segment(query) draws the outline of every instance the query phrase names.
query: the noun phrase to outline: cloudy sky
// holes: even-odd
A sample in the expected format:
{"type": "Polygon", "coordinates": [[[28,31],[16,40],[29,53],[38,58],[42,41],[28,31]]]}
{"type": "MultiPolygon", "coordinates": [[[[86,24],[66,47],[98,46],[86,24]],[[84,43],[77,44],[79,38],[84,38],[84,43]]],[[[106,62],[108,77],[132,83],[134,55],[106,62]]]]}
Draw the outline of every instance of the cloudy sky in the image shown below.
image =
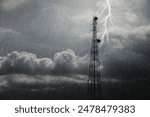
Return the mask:
{"type": "MultiPolygon", "coordinates": [[[[102,22],[108,12],[108,8],[101,14],[106,2],[105,0],[32,0],[0,0],[0,82],[0,88],[2,93],[7,89],[25,89],[30,88],[30,90],[45,89],[52,87],[58,89],[61,83],[61,86],[72,83],[82,84],[86,82],[87,78],[89,62],[90,44],[91,41],[92,17],[96,15],[99,17],[98,24],[98,38],[101,38],[104,28],[102,22]]],[[[150,0],[109,0],[111,7],[111,17],[112,23],[108,22],[109,41],[103,43],[107,43],[107,47],[105,49],[101,67],[102,77],[104,82],[111,82],[109,83],[135,80],[144,80],[149,81],[150,75],[150,11],[150,0]]],[[[102,55],[101,50],[103,46],[102,44],[100,48],[100,55],[102,55]]]]}

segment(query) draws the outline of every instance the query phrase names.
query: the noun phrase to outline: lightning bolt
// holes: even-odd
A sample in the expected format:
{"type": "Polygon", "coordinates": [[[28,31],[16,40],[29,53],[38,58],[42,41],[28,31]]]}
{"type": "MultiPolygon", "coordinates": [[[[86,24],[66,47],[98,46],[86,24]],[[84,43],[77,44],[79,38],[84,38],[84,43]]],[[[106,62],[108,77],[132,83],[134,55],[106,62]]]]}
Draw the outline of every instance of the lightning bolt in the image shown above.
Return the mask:
{"type": "Polygon", "coordinates": [[[109,29],[109,24],[113,25],[112,21],[112,17],[111,8],[110,1],[109,0],[105,0],[105,3],[103,8],[100,14],[100,18],[101,17],[104,15],[105,16],[103,20],[102,18],[101,24],[104,26],[104,30],[102,34],[101,33],[101,37],[102,43],[100,44],[103,44],[105,39],[107,40],[107,43],[109,43],[109,34],[108,27],[109,29]],[[104,14],[105,13],[107,14],[104,14]]]}
{"type": "MultiPolygon", "coordinates": [[[[112,11],[111,7],[110,2],[109,0],[105,0],[104,2],[104,6],[102,3],[103,7],[104,8],[100,11],[102,12],[98,12],[98,15],[101,19],[102,17],[101,24],[102,26],[103,24],[102,32],[100,36],[101,40],[101,55],[100,66],[101,66],[103,62],[104,54],[105,50],[108,45],[110,40],[109,37],[109,32],[108,27],[109,29],[110,24],[113,25],[112,18],[112,12],[110,11],[112,11]],[[106,38],[106,42],[105,40],[106,38]],[[104,43],[105,41],[105,45],[104,43]]],[[[100,0],[99,2],[101,2],[100,0]]]]}

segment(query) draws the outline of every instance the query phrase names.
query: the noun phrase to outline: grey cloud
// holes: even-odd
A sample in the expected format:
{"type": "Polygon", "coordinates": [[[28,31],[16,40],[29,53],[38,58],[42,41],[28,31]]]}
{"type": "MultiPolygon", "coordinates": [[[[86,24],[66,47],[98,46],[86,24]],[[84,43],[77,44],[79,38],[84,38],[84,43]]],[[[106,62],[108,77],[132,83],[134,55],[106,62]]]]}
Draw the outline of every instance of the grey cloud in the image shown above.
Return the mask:
{"type": "MultiPolygon", "coordinates": [[[[125,48],[129,50],[132,48],[135,48],[135,51],[137,47],[136,45],[139,44],[139,45],[139,47],[137,48],[143,48],[143,52],[146,51],[150,50],[149,49],[149,47],[148,47],[150,40],[149,42],[150,34],[150,25],[143,25],[138,27],[137,27],[133,29],[128,28],[128,29],[123,28],[119,27],[113,27],[110,31],[110,43],[117,43],[116,46],[119,46],[119,44],[121,48],[125,48]],[[142,44],[143,42],[144,46],[141,46],[140,44],[142,44]],[[144,49],[144,47],[146,47],[147,45],[147,49],[144,49]]],[[[142,53],[146,56],[147,54],[142,53]]],[[[113,46],[114,48],[116,47],[114,46],[113,46]]],[[[136,52],[138,53],[138,50],[136,52]]]]}
{"type": "Polygon", "coordinates": [[[150,69],[149,58],[143,55],[139,54],[134,51],[126,49],[120,49],[116,50],[112,49],[109,54],[106,55],[103,63],[104,69],[103,67],[103,72],[104,76],[108,78],[112,78],[125,79],[131,79],[129,80],[136,79],[149,79],[150,75],[149,71],[150,69]]]}
{"type": "Polygon", "coordinates": [[[36,90],[37,89],[55,88],[56,88],[57,85],[61,85],[58,87],[62,87],[64,84],[73,83],[85,83],[87,80],[85,76],[82,76],[78,75],[70,77],[62,76],[58,76],[44,75],[46,76],[40,75],[32,76],[30,75],[15,74],[11,75],[1,75],[0,78],[0,89],[10,88],[10,89],[14,88],[13,89],[19,88],[17,89],[21,88],[19,89],[24,89],[25,87],[31,90],[34,89],[36,90]]]}
{"type": "Polygon", "coordinates": [[[16,50],[17,51],[23,51],[30,52],[34,53],[40,57],[44,57],[42,56],[48,57],[52,57],[55,52],[56,51],[52,51],[53,47],[48,44],[42,44],[37,42],[36,40],[36,43],[34,39],[34,41],[31,39],[33,38],[28,35],[24,34],[20,32],[10,28],[0,27],[0,55],[3,56],[16,50]]]}
{"type": "Polygon", "coordinates": [[[87,77],[79,76],[66,77],[64,76],[58,76],[44,75],[46,76],[40,75],[33,76],[29,75],[24,75],[15,74],[11,75],[1,75],[0,78],[0,99],[65,99],[68,97],[76,98],[79,97],[79,99],[86,94],[86,85],[87,77]],[[81,94],[82,96],[77,96],[76,94],[80,95],[81,94]],[[82,93],[77,92],[80,90],[82,93]],[[85,94],[83,94],[84,92],[85,94]]]}
{"type": "MultiPolygon", "coordinates": [[[[96,4],[99,0],[92,1],[92,5],[90,0],[84,1],[71,1],[65,0],[61,1],[47,0],[31,0],[18,9],[10,10],[6,12],[1,11],[0,16],[1,16],[0,25],[9,29],[13,29],[7,32],[7,34],[1,34],[1,40],[0,45],[1,49],[1,56],[9,52],[10,53],[15,50],[18,51],[25,51],[34,53],[40,57],[46,56],[47,57],[51,56],[55,53],[69,48],[73,50],[78,54],[86,55],[84,54],[90,51],[90,40],[91,36],[89,31],[91,27],[91,23],[93,12],[97,12],[98,8],[103,7],[99,4],[96,9],[96,4]],[[13,32],[21,32],[18,34],[13,32]]],[[[120,74],[119,68],[123,67],[123,71],[127,71],[132,65],[135,66],[134,69],[136,72],[136,66],[140,66],[137,71],[142,71],[146,66],[146,71],[150,70],[149,69],[145,62],[149,63],[149,42],[150,44],[149,37],[150,32],[149,19],[149,0],[124,0],[120,1],[116,0],[111,0],[112,10],[112,17],[113,23],[112,30],[110,30],[110,38],[109,49],[105,51],[104,62],[103,66],[105,71],[105,76],[111,77],[111,74],[117,75],[117,73],[120,74]],[[112,67],[112,64],[115,64],[115,68],[112,67]],[[122,58],[124,52],[126,56],[122,58]],[[113,73],[110,72],[112,68],[113,73]],[[107,71],[109,72],[107,75],[107,71]]],[[[56,54],[52,61],[52,70],[48,69],[44,74],[50,71],[55,74],[61,74],[80,73],[87,74],[88,63],[86,57],[81,57],[74,55],[72,51],[67,51],[56,54]],[[85,63],[80,61],[86,61],[86,66],[85,63]],[[65,64],[67,60],[68,64],[65,64]],[[66,69],[63,69],[65,65],[66,69]]],[[[99,24],[101,19],[103,17],[99,17],[99,24]]],[[[131,72],[128,72],[129,77],[131,72]]],[[[144,73],[147,74],[147,72],[144,73]]]]}
{"type": "MultiPolygon", "coordinates": [[[[29,88],[34,90],[40,89],[39,96],[46,88],[46,95],[48,87],[54,91],[54,96],[58,91],[58,97],[60,96],[59,87],[54,87],[58,84],[63,82],[63,85],[59,85],[62,87],[73,84],[71,82],[65,83],[69,81],[77,81],[74,77],[61,77],[64,75],[82,74],[86,75],[85,81],[88,75],[89,59],[88,55],[82,56],[90,52],[90,44],[91,34],[90,30],[92,26],[92,18],[95,13],[98,12],[99,21],[98,22],[100,30],[98,36],[102,34],[103,26],[101,22],[104,16],[99,16],[102,8],[104,0],[30,0],[0,0],[0,53],[0,87],[7,87],[19,89],[19,94],[25,94],[20,97],[24,97],[28,91],[23,92],[20,88],[24,89],[29,88]],[[18,74],[16,75],[7,75],[9,74],[18,74]],[[27,75],[18,75],[20,74],[29,74],[27,75]],[[53,76],[44,76],[48,74],[53,76]],[[65,50],[68,48],[73,50],[65,50]],[[37,77],[38,74],[42,75],[37,77]],[[5,55],[7,56],[1,57],[5,55]]],[[[121,90],[120,86],[115,88],[116,84],[112,85],[108,83],[107,87],[105,91],[108,91],[108,97],[115,96],[116,89],[120,90],[119,96],[121,96],[123,92],[128,91],[139,92],[134,97],[139,97],[139,93],[145,91],[145,94],[148,94],[150,71],[150,18],[150,0],[110,0],[112,8],[112,17],[113,25],[109,27],[110,33],[110,41],[104,52],[102,63],[103,67],[101,73],[103,81],[106,77],[109,81],[112,79],[116,79],[123,82],[126,80],[131,81],[132,78],[134,82],[131,86],[137,85],[135,89],[128,87],[129,83],[128,81],[122,90],[121,90]],[[141,85],[141,78],[145,80],[143,85],[145,88],[139,91],[137,87],[142,86],[141,85]],[[107,88],[114,89],[115,92],[109,93],[112,91],[107,89],[107,88]],[[139,79],[139,83],[135,83],[139,79]]],[[[63,92],[62,95],[66,94],[70,95],[68,92],[69,90],[75,95],[73,87],[77,88],[74,85],[66,88],[67,92],[63,92]]],[[[15,89],[13,94],[18,95],[17,91],[15,89]]],[[[125,97],[130,97],[128,92],[125,97]]],[[[103,47],[100,47],[100,51],[102,52],[103,47]]],[[[10,90],[10,97],[12,94],[12,90],[10,90]]],[[[1,97],[6,93],[2,93],[0,96],[1,97]]],[[[7,93],[5,97],[9,97],[7,93]]],[[[75,91],[81,90],[80,88],[75,91]]],[[[79,80],[79,83],[83,81],[79,80]]]]}
{"type": "MultiPolygon", "coordinates": [[[[91,10],[91,6],[95,6],[91,4],[90,5],[90,6],[83,1],[71,1],[65,0],[61,1],[47,0],[26,0],[27,2],[26,3],[21,5],[21,7],[17,7],[12,10],[7,11],[7,12],[3,10],[0,11],[0,25],[3,27],[14,30],[18,32],[26,38],[22,38],[22,36],[18,37],[18,35],[14,38],[18,38],[20,39],[14,42],[18,45],[23,43],[24,43],[24,46],[20,47],[15,46],[15,45],[7,51],[4,50],[2,54],[0,53],[2,55],[6,54],[12,50],[21,51],[26,51],[35,53],[41,57],[44,56],[48,57],[59,51],[65,50],[65,49],[69,48],[83,55],[87,52],[88,44],[84,42],[86,41],[87,43],[88,38],[82,35],[89,33],[90,28],[86,24],[90,25],[89,21],[91,20],[92,16],[90,16],[89,11],[91,10]],[[83,47],[84,48],[78,48],[79,45],[83,47]],[[88,7],[88,11],[84,10],[88,7]],[[31,44],[31,48],[27,46],[31,44]],[[84,29],[84,34],[82,34],[82,33],[84,29]],[[40,45],[40,48],[36,47],[40,45]],[[85,16],[88,15],[88,17],[85,16]],[[23,47],[24,49],[21,48],[23,47]]],[[[8,42],[7,42],[11,37],[6,36],[8,35],[3,36],[3,37],[6,43],[10,43],[8,42]]],[[[90,0],[86,1],[86,2],[90,3],[91,1],[90,0]]],[[[14,34],[8,34],[11,35],[14,37],[14,34]]]]}
{"type": "Polygon", "coordinates": [[[75,72],[83,74],[87,73],[88,69],[88,61],[89,63],[88,57],[87,55],[82,57],[75,55],[75,54],[72,50],[68,49],[67,51],[59,52],[61,53],[56,53],[54,57],[54,69],[55,73],[63,74],[66,73],[74,74],[75,72]]]}
{"type": "Polygon", "coordinates": [[[149,53],[150,49],[149,44],[150,46],[150,35],[149,37],[150,31],[150,26],[148,25],[144,25],[146,26],[141,26],[133,29],[117,28],[113,28],[110,32],[110,39],[109,48],[105,53],[104,61],[103,66],[104,66],[103,73],[105,77],[117,78],[126,79],[139,79],[137,78],[144,79],[148,79],[150,76],[149,69],[150,71],[150,55],[149,53]]]}
{"type": "Polygon", "coordinates": [[[49,58],[37,58],[35,54],[30,53],[26,52],[19,52],[15,51],[5,57],[0,57],[0,74],[12,74],[16,73],[21,74],[30,74],[32,75],[37,74],[41,74],[45,75],[47,74],[60,75],[70,74],[68,75],[75,74],[85,74],[88,69],[88,56],[84,56],[82,57],[75,55],[75,54],[72,50],[68,49],[68,50],[60,52],[61,53],[56,53],[53,59],[53,61],[49,58]]]}
{"type": "Polygon", "coordinates": [[[26,2],[28,0],[0,0],[0,7],[4,9],[5,10],[11,10],[16,7],[26,2]]]}
{"type": "Polygon", "coordinates": [[[50,67],[52,63],[51,59],[45,59],[47,58],[39,59],[37,58],[36,55],[30,53],[24,52],[22,52],[20,53],[15,51],[13,52],[12,53],[7,55],[7,56],[2,58],[1,56],[1,60],[0,64],[1,62],[0,68],[1,74],[14,73],[24,73],[33,74],[37,71],[40,71],[41,68],[43,68],[43,70],[48,69],[50,69],[50,67]]]}

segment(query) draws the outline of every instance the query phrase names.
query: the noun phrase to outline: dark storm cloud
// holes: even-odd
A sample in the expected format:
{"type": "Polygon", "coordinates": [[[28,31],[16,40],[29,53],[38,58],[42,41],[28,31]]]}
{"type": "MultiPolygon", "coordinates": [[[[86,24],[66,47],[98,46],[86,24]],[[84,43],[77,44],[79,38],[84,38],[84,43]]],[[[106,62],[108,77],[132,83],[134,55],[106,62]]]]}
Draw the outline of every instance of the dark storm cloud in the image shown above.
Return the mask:
{"type": "Polygon", "coordinates": [[[36,75],[37,76],[23,75],[16,74],[12,75],[1,75],[0,78],[0,89],[4,88],[8,88],[12,89],[11,88],[15,89],[19,88],[20,89],[24,89],[26,86],[26,88],[31,90],[33,89],[37,90],[39,89],[43,90],[47,88],[47,89],[50,88],[55,89],[57,85],[61,85],[59,86],[62,87],[65,85],[63,84],[76,83],[82,83],[86,82],[86,77],[82,76],[78,75],[80,76],[75,75],[77,76],[67,77],[63,76],[59,77],[61,76],[57,76],[45,75],[46,76],[36,75]]]}
{"type": "Polygon", "coordinates": [[[70,74],[68,75],[75,74],[86,74],[88,70],[88,56],[81,57],[76,55],[75,54],[72,50],[68,49],[68,50],[56,53],[53,59],[53,61],[49,58],[37,58],[35,54],[24,52],[19,52],[15,51],[9,54],[5,57],[0,57],[0,74],[12,74],[16,73],[21,74],[30,74],[32,75],[37,74],[41,74],[45,75],[49,74],[58,75],[65,75],[70,74]]]}
{"type": "MultiPolygon", "coordinates": [[[[93,12],[97,12],[97,6],[99,10],[102,4],[97,5],[98,1],[103,4],[103,0],[97,0],[93,1],[89,0],[84,1],[78,0],[63,0],[59,1],[53,0],[1,0],[0,11],[0,52],[1,56],[7,55],[7,53],[14,53],[13,51],[20,51],[16,52],[21,56],[23,54],[18,52],[22,51],[28,52],[25,55],[24,60],[21,61],[20,65],[13,66],[16,70],[13,71],[12,67],[9,62],[9,67],[4,67],[3,73],[20,73],[37,74],[39,71],[39,74],[47,74],[51,73],[58,74],[68,74],[77,73],[84,74],[88,72],[88,65],[80,61],[86,61],[87,64],[89,61],[80,58],[78,55],[84,55],[90,52],[90,46],[91,32],[89,31],[91,28],[93,12]],[[32,56],[28,53],[30,52],[36,55],[41,58],[46,57],[52,57],[56,52],[65,50],[69,48],[78,53],[75,55],[70,51],[64,54],[64,52],[59,52],[61,53],[55,55],[53,60],[47,59],[48,61],[52,61],[52,70],[49,66],[48,68],[42,66],[39,62],[41,59],[32,56]],[[28,62],[34,64],[33,68],[28,64],[24,63],[27,58],[34,58],[33,60],[28,62]],[[85,64],[79,64],[80,62],[85,64]],[[18,69],[19,66],[22,69],[18,69]],[[62,68],[66,67],[66,69],[62,68]]],[[[149,42],[150,44],[149,37],[150,32],[149,19],[149,0],[124,0],[120,1],[116,0],[112,0],[110,1],[112,8],[112,19],[114,23],[110,32],[110,41],[108,49],[105,50],[103,61],[104,78],[107,77],[116,77],[120,78],[129,77],[137,77],[141,73],[143,77],[145,73],[148,78],[149,64],[149,49],[150,51],[149,42]],[[121,77],[118,76],[122,73],[121,77]],[[123,75],[127,73],[127,76],[123,75]],[[134,76],[131,74],[135,74],[134,76]]],[[[99,25],[102,17],[99,17],[99,25]]],[[[45,65],[47,63],[43,60],[45,65]]],[[[4,62],[4,57],[2,57],[2,58],[4,62]]],[[[16,59],[11,61],[17,61],[16,59]]]]}
{"type": "Polygon", "coordinates": [[[149,69],[150,71],[150,67],[149,60],[150,58],[148,58],[142,55],[138,54],[135,53],[135,52],[124,49],[120,50],[112,50],[111,53],[113,53],[108,55],[104,58],[106,59],[103,64],[105,66],[103,72],[105,76],[106,77],[111,78],[128,79],[143,79],[148,78],[148,80],[150,76],[149,69]],[[117,53],[117,54],[115,53],[116,51],[117,53]]]}
{"type": "Polygon", "coordinates": [[[150,75],[150,55],[149,53],[150,49],[149,44],[150,46],[150,35],[149,37],[150,31],[150,26],[148,26],[150,25],[142,26],[129,31],[122,29],[122,28],[114,30],[117,32],[111,31],[110,35],[111,41],[111,47],[106,51],[103,65],[104,67],[103,72],[105,77],[115,78],[128,79],[139,79],[137,78],[144,79],[149,79],[150,75]]]}
{"type": "Polygon", "coordinates": [[[69,77],[57,76],[49,76],[51,75],[46,76],[42,76],[38,75],[34,76],[24,75],[14,74],[16,75],[8,75],[0,76],[0,99],[64,99],[72,97],[71,99],[77,99],[77,97],[80,99],[86,96],[86,87],[85,83],[86,81],[86,77],[78,76],[69,77]],[[78,91],[80,90],[81,92],[78,91]]]}
{"type": "MultiPolygon", "coordinates": [[[[53,56],[54,52],[49,50],[53,50],[49,44],[42,43],[45,38],[44,36],[39,36],[43,34],[39,33],[41,32],[33,31],[33,26],[32,24],[36,18],[38,16],[39,12],[42,8],[40,8],[40,3],[36,0],[12,0],[4,0],[4,2],[0,7],[0,18],[1,16],[0,23],[0,29],[1,27],[0,34],[0,55],[3,56],[16,50],[17,51],[23,51],[32,52],[40,56],[44,56],[48,57],[53,56]],[[10,7],[2,8],[6,5],[14,5],[10,3],[12,3],[16,4],[10,11],[9,8],[10,7]],[[5,30],[5,34],[4,32],[3,30],[5,30]],[[25,2],[20,2],[23,1],[25,2]],[[11,29],[11,33],[10,31],[11,29]]],[[[50,37],[46,37],[46,39],[50,39],[50,37]]]]}
{"type": "MultiPolygon", "coordinates": [[[[90,31],[92,27],[92,18],[96,13],[99,18],[98,23],[98,31],[99,29],[98,37],[99,39],[104,27],[100,24],[104,16],[101,16],[101,12],[104,5],[104,0],[0,0],[0,77],[0,99],[40,99],[40,95],[44,97],[42,99],[64,99],[70,96],[73,99],[78,97],[80,99],[86,96],[89,62],[90,44],[92,35],[90,31]],[[50,94],[49,98],[46,97],[50,94]]],[[[114,99],[111,97],[116,97],[122,99],[140,98],[140,95],[145,98],[149,97],[150,59],[150,11],[150,0],[110,0],[113,25],[108,27],[110,41],[105,45],[108,45],[104,51],[104,54],[101,67],[101,76],[103,84],[103,91],[108,94],[104,98],[114,99]]],[[[102,50],[105,44],[100,47],[100,55],[103,55],[102,50]]]]}
{"type": "MultiPolygon", "coordinates": [[[[14,43],[19,44],[17,45],[24,43],[24,44],[23,48],[20,47],[16,48],[16,46],[12,46],[7,41],[11,39],[11,37],[6,36],[8,35],[3,35],[3,41],[4,39],[6,43],[8,48],[1,53],[0,54],[3,55],[9,53],[7,52],[12,52],[11,50],[23,51],[27,51],[35,53],[40,56],[52,57],[54,53],[70,48],[74,50],[75,52],[79,52],[83,55],[87,50],[88,46],[87,41],[89,41],[90,40],[85,37],[88,37],[86,35],[81,33],[82,31],[80,30],[85,30],[84,34],[85,33],[89,32],[90,28],[89,26],[88,29],[86,25],[87,20],[84,21],[84,17],[85,13],[88,14],[85,9],[88,5],[88,10],[95,6],[91,4],[90,5],[90,6],[83,1],[65,1],[43,0],[14,0],[16,1],[8,0],[1,0],[1,4],[0,8],[2,8],[0,11],[0,26],[6,28],[6,29],[10,29],[20,33],[20,35],[15,35],[10,33],[8,34],[15,38],[19,38],[19,40],[15,40],[14,43]],[[31,43],[32,47],[31,49],[24,45],[30,45],[31,43]],[[78,46],[82,46],[79,51],[79,48],[76,47],[78,46]],[[86,40],[81,40],[80,42],[80,39],[84,39],[86,38],[86,40]],[[82,10],[82,14],[80,16],[80,14],[82,10]],[[26,38],[22,38],[23,35],[26,38]],[[83,25],[82,27],[79,25],[83,25]],[[10,49],[8,46],[10,45],[10,49]]],[[[89,3],[92,1],[86,1],[89,3]]]]}
{"type": "Polygon", "coordinates": [[[115,24],[110,28],[110,41],[106,50],[105,51],[102,65],[103,64],[104,68],[102,73],[104,77],[110,78],[127,79],[131,80],[132,79],[145,79],[149,80],[150,75],[149,70],[150,72],[150,53],[149,55],[150,47],[150,26],[149,24],[150,22],[148,14],[149,5],[149,0],[139,1],[141,0],[134,0],[126,1],[122,0],[115,3],[113,4],[112,2],[112,15],[115,24]],[[120,7],[123,6],[125,7],[120,7]]]}

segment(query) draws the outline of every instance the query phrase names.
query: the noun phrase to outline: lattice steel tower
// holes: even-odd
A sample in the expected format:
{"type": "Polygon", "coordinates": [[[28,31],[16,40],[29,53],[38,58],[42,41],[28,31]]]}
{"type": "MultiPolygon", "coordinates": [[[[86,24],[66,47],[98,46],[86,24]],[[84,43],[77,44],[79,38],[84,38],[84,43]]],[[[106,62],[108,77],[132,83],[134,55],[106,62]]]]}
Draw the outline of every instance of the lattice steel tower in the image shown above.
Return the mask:
{"type": "Polygon", "coordinates": [[[90,100],[98,100],[102,99],[102,89],[101,84],[102,86],[101,81],[100,66],[99,54],[99,50],[98,46],[100,42],[100,39],[97,39],[97,23],[98,17],[93,17],[93,27],[92,31],[93,29],[92,38],[91,48],[90,57],[90,61],[89,72],[88,87],[87,98],[90,100]]]}

